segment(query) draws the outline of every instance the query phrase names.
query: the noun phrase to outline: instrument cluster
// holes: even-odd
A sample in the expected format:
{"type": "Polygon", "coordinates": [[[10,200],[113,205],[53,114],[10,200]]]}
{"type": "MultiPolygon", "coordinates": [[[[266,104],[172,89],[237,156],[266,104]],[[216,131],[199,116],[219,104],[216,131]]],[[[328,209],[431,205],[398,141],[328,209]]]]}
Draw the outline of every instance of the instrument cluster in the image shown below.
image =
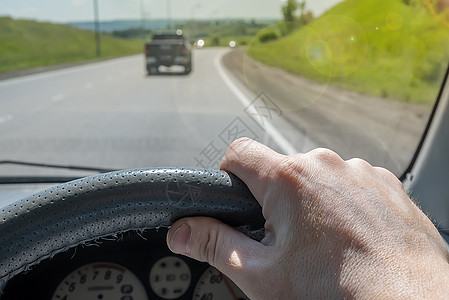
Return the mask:
{"type": "Polygon", "coordinates": [[[42,262],[36,267],[31,270],[16,276],[8,282],[0,299],[4,300],[13,299],[50,299],[54,300],[93,299],[97,300],[106,299],[131,300],[168,299],[222,300],[229,299],[248,299],[244,294],[231,280],[214,268],[205,263],[198,262],[191,259],[173,254],[167,247],[165,242],[166,230],[148,230],[143,233],[133,232],[124,233],[118,237],[105,238],[100,241],[68,250],[42,262]]]}

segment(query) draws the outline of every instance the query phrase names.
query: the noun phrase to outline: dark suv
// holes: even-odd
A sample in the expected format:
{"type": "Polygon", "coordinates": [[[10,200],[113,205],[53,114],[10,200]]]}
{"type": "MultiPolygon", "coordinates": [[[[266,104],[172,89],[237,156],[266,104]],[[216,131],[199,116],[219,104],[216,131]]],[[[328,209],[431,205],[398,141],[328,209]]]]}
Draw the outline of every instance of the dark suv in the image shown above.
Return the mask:
{"type": "Polygon", "coordinates": [[[184,73],[187,74],[191,72],[192,66],[191,46],[180,30],[175,33],[163,33],[154,35],[151,42],[145,44],[146,67],[148,74],[155,74],[159,72],[159,67],[162,66],[170,67],[176,65],[184,66],[184,73]]]}

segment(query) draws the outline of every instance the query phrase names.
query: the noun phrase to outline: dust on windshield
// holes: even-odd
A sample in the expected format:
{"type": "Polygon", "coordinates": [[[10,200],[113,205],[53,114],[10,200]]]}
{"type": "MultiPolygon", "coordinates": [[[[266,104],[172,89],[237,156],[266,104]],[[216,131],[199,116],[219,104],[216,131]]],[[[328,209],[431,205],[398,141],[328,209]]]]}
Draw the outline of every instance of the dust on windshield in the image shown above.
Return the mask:
{"type": "Polygon", "coordinates": [[[48,0],[43,1],[37,6],[31,1],[5,0],[0,9],[0,148],[0,177],[85,175],[106,170],[144,167],[179,166],[218,168],[220,160],[230,142],[244,135],[264,143],[282,153],[305,152],[317,147],[331,148],[344,158],[361,157],[374,165],[386,167],[400,177],[407,168],[419,144],[440,89],[449,62],[449,3],[444,0],[421,0],[273,1],[173,1],[58,1],[57,5],[48,0]],[[172,45],[168,39],[158,44],[158,36],[176,36],[172,45]]]}

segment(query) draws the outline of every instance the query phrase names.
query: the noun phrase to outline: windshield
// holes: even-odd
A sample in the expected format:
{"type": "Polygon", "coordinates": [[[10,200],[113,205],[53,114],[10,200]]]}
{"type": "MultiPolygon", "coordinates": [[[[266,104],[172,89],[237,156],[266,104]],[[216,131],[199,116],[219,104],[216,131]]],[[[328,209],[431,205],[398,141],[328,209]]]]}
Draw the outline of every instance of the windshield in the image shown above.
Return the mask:
{"type": "Polygon", "coordinates": [[[234,139],[245,136],[255,139],[284,154],[303,152],[319,147],[331,148],[344,158],[361,157],[374,165],[388,168],[400,177],[407,168],[417,148],[438,95],[449,60],[449,2],[444,0],[359,0],[295,1],[263,0],[245,1],[175,0],[105,1],[71,0],[57,1],[3,0],[0,9],[0,176],[82,176],[106,170],[146,167],[175,166],[218,168],[223,153],[234,139]],[[158,34],[173,35],[185,42],[167,39],[158,42],[158,34]],[[53,166],[72,166],[75,170],[53,166]]]}

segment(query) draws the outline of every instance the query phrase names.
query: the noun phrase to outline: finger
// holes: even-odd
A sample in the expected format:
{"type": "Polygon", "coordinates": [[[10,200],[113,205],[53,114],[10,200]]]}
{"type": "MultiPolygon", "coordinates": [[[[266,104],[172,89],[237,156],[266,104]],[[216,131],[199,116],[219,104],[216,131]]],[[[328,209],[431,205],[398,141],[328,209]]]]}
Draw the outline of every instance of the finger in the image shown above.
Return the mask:
{"type": "Polygon", "coordinates": [[[263,205],[262,201],[266,191],[267,183],[273,174],[271,171],[274,167],[279,165],[279,161],[285,157],[266,146],[248,138],[240,138],[232,143],[228,148],[221,162],[221,169],[231,172],[244,181],[260,204],[263,205]]]}
{"type": "Polygon", "coordinates": [[[220,271],[229,277],[238,285],[243,282],[248,278],[254,278],[259,272],[255,269],[260,267],[260,257],[267,257],[266,254],[260,255],[265,251],[263,245],[239,232],[233,228],[215,219],[204,217],[195,217],[182,219],[174,223],[168,232],[167,237],[167,242],[169,249],[175,253],[184,255],[200,261],[204,261],[215,267],[220,271]]]}

